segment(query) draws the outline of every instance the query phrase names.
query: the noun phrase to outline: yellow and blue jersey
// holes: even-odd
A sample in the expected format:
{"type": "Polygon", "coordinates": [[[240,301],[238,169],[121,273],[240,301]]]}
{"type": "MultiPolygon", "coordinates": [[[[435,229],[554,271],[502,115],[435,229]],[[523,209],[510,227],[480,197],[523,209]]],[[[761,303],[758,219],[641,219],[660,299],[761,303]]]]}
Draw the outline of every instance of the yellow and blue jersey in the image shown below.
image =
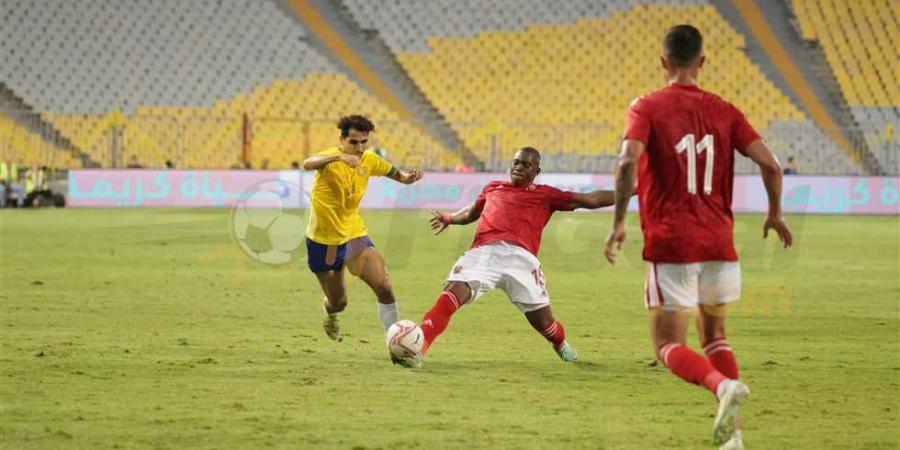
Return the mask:
{"type": "MultiPolygon", "coordinates": [[[[359,212],[359,206],[367,188],[370,176],[386,176],[392,172],[393,166],[369,149],[360,156],[360,165],[355,168],[338,161],[328,164],[317,171],[313,185],[311,197],[311,210],[307,232],[307,237],[317,243],[327,245],[341,245],[352,239],[369,234],[359,212]]],[[[342,152],[337,146],[315,154],[319,156],[337,156],[342,152]]]]}

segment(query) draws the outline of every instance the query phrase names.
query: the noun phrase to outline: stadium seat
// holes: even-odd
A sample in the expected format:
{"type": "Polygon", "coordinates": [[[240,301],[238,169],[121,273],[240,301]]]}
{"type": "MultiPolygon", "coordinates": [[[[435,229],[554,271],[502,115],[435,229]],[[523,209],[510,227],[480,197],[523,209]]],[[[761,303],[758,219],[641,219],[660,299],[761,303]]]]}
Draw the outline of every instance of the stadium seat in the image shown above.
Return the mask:
{"type": "MultiPolygon", "coordinates": [[[[507,163],[493,158],[497,150],[532,144],[550,154],[579,153],[601,157],[616,154],[625,112],[632,99],[661,86],[661,71],[658,64],[659,38],[672,23],[689,21],[703,30],[707,38],[706,51],[709,61],[702,74],[701,84],[739,106],[764,135],[777,131],[779,138],[774,150],[782,157],[795,156],[813,173],[831,173],[834,161],[856,174],[862,170],[828,139],[744,54],[745,39],[706,1],[658,1],[640,4],[626,0],[551,2],[540,0],[507,0],[487,3],[458,0],[412,5],[400,0],[344,0],[347,7],[362,28],[378,30],[409,74],[470,148],[494,169],[507,163]],[[825,158],[798,142],[815,142],[828,150],[825,158]],[[783,133],[782,123],[799,131],[790,136],[783,133]]],[[[569,171],[582,169],[574,165],[569,171]]]]}
{"type": "Polygon", "coordinates": [[[897,44],[900,40],[900,3],[888,0],[792,0],[791,4],[804,40],[817,41],[824,51],[826,58],[844,97],[870,149],[888,174],[900,175],[900,143],[890,130],[896,129],[900,124],[900,64],[897,44]]]}
{"type": "Polygon", "coordinates": [[[167,159],[187,168],[227,168],[236,163],[244,151],[243,115],[250,117],[249,154],[251,165],[258,168],[266,159],[271,168],[286,168],[310,153],[336,144],[336,122],[341,115],[358,112],[370,115],[379,127],[374,141],[388,148],[393,162],[442,169],[455,166],[458,159],[416,126],[400,122],[397,115],[353,81],[306,42],[306,30],[273,2],[198,0],[189,2],[166,0],[149,4],[136,0],[107,3],[84,0],[67,1],[38,0],[18,3],[4,13],[4,39],[0,41],[0,80],[8,80],[10,87],[83,151],[105,167],[128,162],[133,155],[146,167],[161,167],[167,159]]]}
{"type": "Polygon", "coordinates": [[[22,125],[8,114],[0,112],[0,161],[15,163],[24,166],[38,166],[45,165],[52,168],[69,168],[82,166],[80,160],[73,158],[71,152],[62,149],[36,132],[22,125]]]}

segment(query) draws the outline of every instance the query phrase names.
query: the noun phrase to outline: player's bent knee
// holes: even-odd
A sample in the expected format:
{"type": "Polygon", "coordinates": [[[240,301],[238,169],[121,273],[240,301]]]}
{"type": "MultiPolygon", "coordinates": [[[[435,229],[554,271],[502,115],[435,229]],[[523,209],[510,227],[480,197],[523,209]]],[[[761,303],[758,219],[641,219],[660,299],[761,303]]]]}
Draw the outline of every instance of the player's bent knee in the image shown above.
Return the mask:
{"type": "Polygon", "coordinates": [[[459,300],[461,305],[467,303],[472,297],[472,292],[471,288],[467,283],[459,281],[446,281],[442,290],[452,292],[459,300]]]}

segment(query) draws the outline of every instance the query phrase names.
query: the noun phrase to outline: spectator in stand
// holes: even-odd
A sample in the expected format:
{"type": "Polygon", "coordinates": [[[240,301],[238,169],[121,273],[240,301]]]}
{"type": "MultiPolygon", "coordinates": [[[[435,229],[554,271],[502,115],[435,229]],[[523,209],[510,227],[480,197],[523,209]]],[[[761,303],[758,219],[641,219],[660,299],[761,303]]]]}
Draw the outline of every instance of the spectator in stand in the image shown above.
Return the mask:
{"type": "Polygon", "coordinates": [[[10,184],[10,194],[9,198],[15,207],[19,208],[23,207],[27,193],[28,181],[26,169],[19,170],[17,179],[10,184]]]}
{"type": "Polygon", "coordinates": [[[787,163],[784,167],[783,171],[783,175],[795,175],[799,174],[795,160],[794,156],[789,156],[787,162],[787,163]]]}
{"type": "Polygon", "coordinates": [[[170,170],[175,168],[174,163],[170,160],[166,160],[165,163],[165,169],[170,170]]]}
{"type": "Polygon", "coordinates": [[[474,168],[463,161],[461,161],[455,168],[455,172],[458,173],[471,173],[475,172],[474,168]]]}
{"type": "Polygon", "coordinates": [[[125,168],[134,169],[139,169],[143,168],[143,167],[138,160],[136,155],[133,154],[130,158],[128,163],[125,168]]]}
{"type": "Polygon", "coordinates": [[[7,201],[7,194],[8,190],[7,186],[9,185],[10,179],[9,181],[10,168],[6,161],[0,161],[0,208],[5,208],[7,201]]]}

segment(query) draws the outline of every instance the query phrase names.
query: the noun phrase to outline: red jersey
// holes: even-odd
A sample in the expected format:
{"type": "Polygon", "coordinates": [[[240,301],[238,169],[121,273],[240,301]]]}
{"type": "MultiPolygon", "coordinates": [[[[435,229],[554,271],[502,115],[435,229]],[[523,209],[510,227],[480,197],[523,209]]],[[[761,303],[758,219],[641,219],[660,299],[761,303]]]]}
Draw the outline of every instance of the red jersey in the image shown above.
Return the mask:
{"type": "Polygon", "coordinates": [[[638,166],[638,194],[641,224],[644,237],[643,259],[659,263],[687,263],[705,261],[736,261],[738,257],[733,242],[733,217],[731,207],[734,172],[735,149],[743,154],[748,145],[760,137],[738,109],[718,96],[691,85],[674,84],[637,99],[628,110],[624,138],[640,141],[646,146],[638,166]]]}
{"type": "Polygon", "coordinates": [[[472,248],[501,240],[516,244],[524,248],[536,256],[539,250],[543,230],[554,211],[571,211],[575,193],[560,190],[550,186],[533,184],[526,186],[517,186],[511,182],[494,181],[486,185],[475,201],[474,208],[482,211],[480,220],[475,233],[472,248]]]}

